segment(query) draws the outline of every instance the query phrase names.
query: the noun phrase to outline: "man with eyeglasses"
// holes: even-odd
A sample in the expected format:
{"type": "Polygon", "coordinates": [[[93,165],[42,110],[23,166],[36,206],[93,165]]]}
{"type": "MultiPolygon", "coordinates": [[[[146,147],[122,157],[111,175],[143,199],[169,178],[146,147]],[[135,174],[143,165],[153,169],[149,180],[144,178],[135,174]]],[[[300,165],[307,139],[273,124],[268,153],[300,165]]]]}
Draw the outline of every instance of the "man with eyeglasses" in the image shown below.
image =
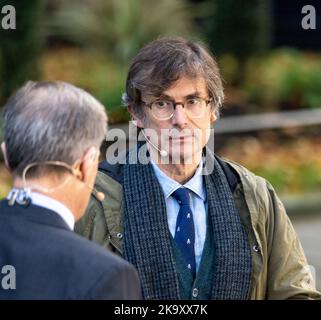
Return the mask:
{"type": "Polygon", "coordinates": [[[136,266],[140,276],[144,299],[262,299],[319,298],[320,294],[315,289],[302,248],[282,205],[270,184],[237,164],[221,159],[212,153],[207,146],[211,126],[218,117],[224,97],[221,77],[215,60],[202,44],[179,38],[161,38],[143,47],[132,61],[128,74],[123,100],[145,141],[127,152],[125,164],[112,165],[105,161],[101,163],[95,187],[106,195],[106,199],[100,202],[92,198],[84,218],[77,223],[76,231],[122,256],[136,266]]]}

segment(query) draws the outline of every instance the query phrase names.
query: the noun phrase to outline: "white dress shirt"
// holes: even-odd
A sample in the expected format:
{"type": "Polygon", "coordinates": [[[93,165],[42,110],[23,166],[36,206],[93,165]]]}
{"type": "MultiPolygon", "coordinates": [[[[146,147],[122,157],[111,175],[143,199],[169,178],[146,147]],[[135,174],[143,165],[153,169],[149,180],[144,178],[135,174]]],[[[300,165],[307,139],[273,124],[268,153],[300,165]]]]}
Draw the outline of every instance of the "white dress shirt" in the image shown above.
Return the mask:
{"type": "MultiPolygon", "coordinates": [[[[45,208],[49,210],[53,211],[59,215],[69,227],[72,231],[74,228],[75,220],[73,215],[69,209],[64,205],[60,202],[43,194],[36,192],[31,192],[30,196],[32,204],[38,206],[45,208]]],[[[9,198],[11,193],[15,191],[17,189],[12,189],[7,198],[9,198]]]]}
{"type": "Polygon", "coordinates": [[[189,188],[190,192],[190,205],[193,215],[195,230],[195,244],[194,246],[195,250],[196,270],[198,270],[205,241],[207,225],[207,214],[206,195],[206,191],[203,180],[202,169],[202,162],[198,167],[193,177],[186,183],[182,185],[169,177],[163,172],[160,169],[152,160],[151,162],[154,172],[162,188],[165,199],[167,212],[168,226],[173,239],[175,235],[176,221],[180,207],[176,200],[171,196],[174,191],[181,187],[189,188]]]}

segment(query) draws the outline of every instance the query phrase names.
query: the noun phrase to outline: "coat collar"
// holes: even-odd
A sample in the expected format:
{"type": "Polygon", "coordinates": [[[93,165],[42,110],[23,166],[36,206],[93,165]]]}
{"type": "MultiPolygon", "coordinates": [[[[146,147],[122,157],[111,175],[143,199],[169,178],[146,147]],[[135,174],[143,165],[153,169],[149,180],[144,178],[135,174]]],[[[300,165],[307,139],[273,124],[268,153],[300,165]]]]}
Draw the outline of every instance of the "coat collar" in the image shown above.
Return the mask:
{"type": "Polygon", "coordinates": [[[38,206],[31,204],[24,206],[20,205],[16,203],[12,206],[9,206],[8,201],[6,199],[0,202],[0,212],[5,214],[7,213],[13,216],[16,216],[17,218],[26,219],[33,222],[40,224],[48,225],[59,228],[65,229],[71,231],[69,227],[63,219],[54,211],[38,206]]]}

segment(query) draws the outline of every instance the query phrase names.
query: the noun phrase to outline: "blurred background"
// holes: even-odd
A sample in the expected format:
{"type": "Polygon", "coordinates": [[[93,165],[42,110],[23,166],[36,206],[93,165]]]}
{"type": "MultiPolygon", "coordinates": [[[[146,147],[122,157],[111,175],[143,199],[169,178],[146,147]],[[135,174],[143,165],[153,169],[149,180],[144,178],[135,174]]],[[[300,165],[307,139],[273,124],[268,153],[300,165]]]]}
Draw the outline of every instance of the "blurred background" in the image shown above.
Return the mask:
{"type": "MultiPolygon", "coordinates": [[[[36,0],[20,1],[0,0],[0,104],[2,106],[10,95],[27,80],[64,80],[86,89],[101,101],[107,109],[111,126],[126,128],[129,118],[127,113],[121,105],[120,98],[124,89],[126,74],[131,59],[140,47],[159,36],[176,35],[204,41],[216,55],[224,80],[226,99],[221,118],[217,124],[215,139],[215,151],[222,156],[237,161],[271,182],[284,202],[305,249],[310,263],[315,269],[318,287],[321,288],[321,82],[321,4],[319,0],[156,0],[36,0]],[[1,29],[1,21],[5,15],[1,10],[8,3],[16,8],[16,30],[1,29]],[[316,13],[316,29],[304,30],[301,23],[306,14],[301,13],[305,4],[314,6],[316,13]]],[[[0,196],[4,197],[10,188],[12,182],[0,156],[0,196]]]]}

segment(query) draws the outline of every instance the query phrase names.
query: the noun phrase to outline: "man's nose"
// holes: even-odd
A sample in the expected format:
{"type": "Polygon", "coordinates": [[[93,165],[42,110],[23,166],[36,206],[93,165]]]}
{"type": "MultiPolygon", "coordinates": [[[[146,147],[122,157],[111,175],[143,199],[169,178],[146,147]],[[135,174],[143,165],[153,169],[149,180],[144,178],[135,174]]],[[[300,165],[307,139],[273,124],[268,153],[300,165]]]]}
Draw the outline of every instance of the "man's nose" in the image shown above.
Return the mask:
{"type": "Polygon", "coordinates": [[[184,107],[181,105],[177,105],[174,111],[173,117],[172,118],[173,125],[175,125],[179,127],[184,127],[187,125],[188,119],[186,115],[186,113],[184,107]]]}

